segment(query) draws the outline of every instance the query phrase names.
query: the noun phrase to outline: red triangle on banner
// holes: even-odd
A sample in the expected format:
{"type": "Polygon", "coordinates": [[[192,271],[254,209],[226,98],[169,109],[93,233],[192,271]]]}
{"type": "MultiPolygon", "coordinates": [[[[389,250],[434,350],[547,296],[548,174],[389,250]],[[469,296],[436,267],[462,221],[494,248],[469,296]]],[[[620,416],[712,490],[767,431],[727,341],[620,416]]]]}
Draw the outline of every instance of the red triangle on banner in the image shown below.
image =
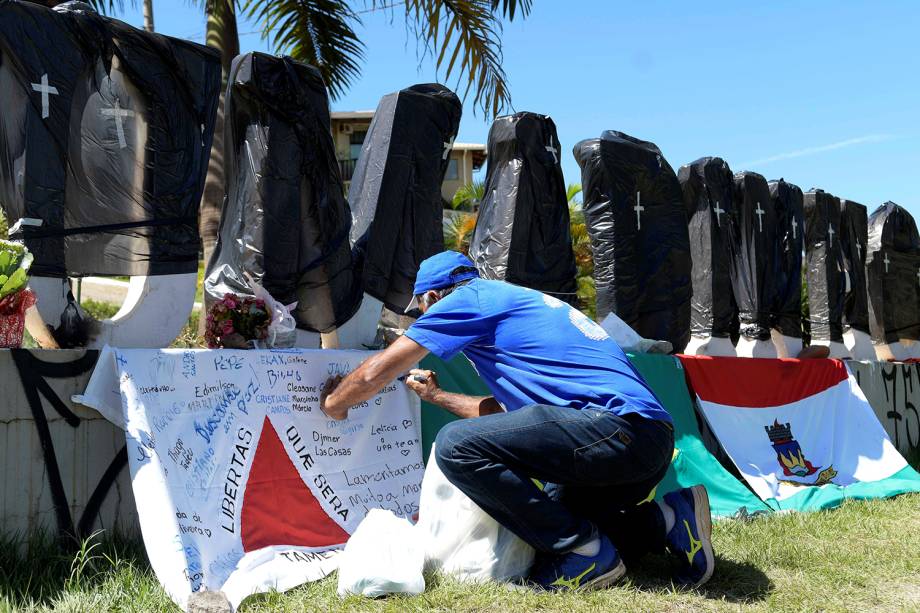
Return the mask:
{"type": "Polygon", "coordinates": [[[313,547],[326,547],[345,543],[350,537],[325,511],[304,482],[291,460],[271,422],[266,416],[253,460],[248,481],[245,489],[241,514],[241,536],[244,553],[272,545],[283,545],[313,547]]]}

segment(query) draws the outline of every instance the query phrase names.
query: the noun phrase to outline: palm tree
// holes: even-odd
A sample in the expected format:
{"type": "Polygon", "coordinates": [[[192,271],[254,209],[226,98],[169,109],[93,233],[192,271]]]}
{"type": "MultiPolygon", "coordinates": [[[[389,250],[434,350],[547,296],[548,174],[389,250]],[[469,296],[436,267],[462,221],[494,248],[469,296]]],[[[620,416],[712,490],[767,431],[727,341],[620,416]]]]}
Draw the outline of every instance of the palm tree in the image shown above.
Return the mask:
{"type": "Polygon", "coordinates": [[[485,193],[485,185],[484,181],[473,181],[473,182],[462,186],[456,191],[450,204],[451,208],[455,210],[461,210],[476,211],[483,198],[485,193]]]}
{"type": "Polygon", "coordinates": [[[593,275],[593,259],[590,240],[586,225],[582,204],[578,196],[582,189],[580,184],[569,184],[567,191],[567,198],[570,216],[570,230],[577,271],[577,291],[581,309],[593,319],[596,315],[596,292],[593,275]]]}
{"type": "Polygon", "coordinates": [[[144,29],[148,32],[154,32],[154,24],[153,7],[152,0],[143,0],[143,9],[144,29]]]}
{"type": "Polygon", "coordinates": [[[447,218],[444,229],[444,238],[445,248],[449,250],[458,251],[468,256],[471,241],[476,225],[478,217],[476,213],[467,213],[460,212],[447,218]]]}
{"type": "Polygon", "coordinates": [[[236,15],[236,3],[232,0],[204,0],[204,9],[207,16],[206,45],[219,50],[221,54],[222,70],[222,84],[207,175],[199,211],[199,228],[202,239],[202,245],[205,265],[209,260],[215,248],[224,194],[224,155],[224,106],[226,85],[232,61],[239,53],[239,38],[236,15]]]}
{"type": "Polygon", "coordinates": [[[436,68],[446,82],[456,80],[455,88],[465,96],[472,91],[475,105],[487,115],[496,115],[510,103],[507,78],[502,67],[501,33],[503,20],[513,21],[518,16],[524,18],[529,14],[533,0],[409,0],[394,3],[383,0],[364,0],[365,10],[355,10],[347,0],[240,0],[247,15],[261,22],[265,38],[270,38],[276,50],[320,68],[333,99],[337,98],[360,73],[360,62],[363,58],[364,46],[352,27],[360,23],[360,13],[403,7],[406,26],[436,61],[436,68]]]}

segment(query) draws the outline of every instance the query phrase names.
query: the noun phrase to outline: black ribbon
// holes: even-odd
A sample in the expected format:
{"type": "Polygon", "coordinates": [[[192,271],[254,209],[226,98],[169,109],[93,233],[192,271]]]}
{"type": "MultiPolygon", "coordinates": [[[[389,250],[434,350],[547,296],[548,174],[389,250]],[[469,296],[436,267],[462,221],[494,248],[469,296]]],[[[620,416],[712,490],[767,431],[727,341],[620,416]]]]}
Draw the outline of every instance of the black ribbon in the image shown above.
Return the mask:
{"type": "Polygon", "coordinates": [[[31,410],[42,450],[58,527],[58,538],[64,544],[74,544],[87,537],[96,521],[101,506],[118,475],[128,462],[126,444],[115,456],[103,474],[87,502],[79,520],[75,522],[70,510],[47,418],[41,397],[45,397],[57,413],[73,428],[79,427],[81,420],[57,394],[44,378],[48,377],[58,379],[76,377],[93,369],[98,359],[99,351],[89,350],[79,359],[69,362],[46,362],[35,357],[29,350],[13,349],[11,353],[20,377],[27,402],[31,410]]]}

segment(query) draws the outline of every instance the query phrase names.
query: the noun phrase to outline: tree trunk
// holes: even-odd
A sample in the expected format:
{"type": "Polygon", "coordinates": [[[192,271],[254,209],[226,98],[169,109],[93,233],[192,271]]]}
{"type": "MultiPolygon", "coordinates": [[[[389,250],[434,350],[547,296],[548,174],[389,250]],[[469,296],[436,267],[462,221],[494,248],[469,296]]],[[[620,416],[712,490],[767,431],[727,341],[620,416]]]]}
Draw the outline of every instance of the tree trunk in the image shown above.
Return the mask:
{"type": "Polygon", "coordinates": [[[154,32],[154,20],[152,0],[143,0],[143,7],[144,29],[148,32],[154,32]]]}
{"type": "MultiPolygon", "coordinates": [[[[220,95],[213,140],[206,181],[200,205],[199,229],[201,237],[205,265],[207,265],[215,248],[224,196],[224,105],[226,85],[232,61],[239,53],[239,41],[234,0],[211,0],[207,5],[207,18],[206,45],[221,51],[223,83],[220,95]]],[[[202,315],[200,319],[199,332],[203,334],[206,317],[202,315]]],[[[205,297],[204,309],[208,308],[205,297]]]]}

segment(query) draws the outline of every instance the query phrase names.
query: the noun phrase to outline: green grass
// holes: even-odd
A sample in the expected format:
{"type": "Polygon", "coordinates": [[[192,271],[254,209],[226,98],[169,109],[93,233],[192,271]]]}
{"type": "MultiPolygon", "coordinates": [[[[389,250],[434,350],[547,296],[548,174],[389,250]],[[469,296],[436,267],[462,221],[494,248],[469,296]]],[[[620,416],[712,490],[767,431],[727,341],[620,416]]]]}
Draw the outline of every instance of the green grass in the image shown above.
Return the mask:
{"type": "MultiPolygon", "coordinates": [[[[809,514],[774,515],[745,522],[733,521],[717,523],[713,532],[718,565],[713,579],[701,590],[681,590],[667,582],[668,559],[651,556],[636,568],[631,568],[624,582],[604,591],[581,594],[552,594],[510,591],[499,585],[467,585],[439,576],[429,577],[429,587],[424,595],[370,600],[353,597],[342,601],[336,596],[334,577],[289,591],[251,596],[241,607],[242,612],[292,611],[376,611],[398,613],[409,611],[472,611],[479,612],[556,611],[572,613],[603,611],[920,611],[920,494],[882,501],[848,502],[839,510],[809,514]]],[[[87,542],[77,554],[64,555],[45,538],[33,536],[28,554],[15,553],[24,546],[8,541],[0,543],[0,611],[178,611],[155,581],[142,549],[135,542],[116,537],[87,542]]]]}
{"type": "Polygon", "coordinates": [[[207,263],[203,261],[199,261],[198,265],[197,278],[197,289],[195,301],[203,304],[203,284],[205,273],[205,268],[207,263]]]}
{"type": "Polygon", "coordinates": [[[98,320],[108,319],[114,316],[120,308],[120,305],[89,299],[84,299],[79,303],[87,314],[98,320]]]}
{"type": "MultiPolygon", "coordinates": [[[[178,338],[169,346],[173,347],[186,348],[205,347],[204,339],[198,336],[198,327],[200,315],[200,311],[193,311],[178,338]]],[[[113,317],[119,309],[120,305],[97,301],[90,299],[83,299],[80,306],[90,315],[96,319],[100,320],[113,317]]],[[[203,275],[203,268],[199,265],[199,281],[197,301],[201,300],[202,287],[200,282],[203,275]]]]}

